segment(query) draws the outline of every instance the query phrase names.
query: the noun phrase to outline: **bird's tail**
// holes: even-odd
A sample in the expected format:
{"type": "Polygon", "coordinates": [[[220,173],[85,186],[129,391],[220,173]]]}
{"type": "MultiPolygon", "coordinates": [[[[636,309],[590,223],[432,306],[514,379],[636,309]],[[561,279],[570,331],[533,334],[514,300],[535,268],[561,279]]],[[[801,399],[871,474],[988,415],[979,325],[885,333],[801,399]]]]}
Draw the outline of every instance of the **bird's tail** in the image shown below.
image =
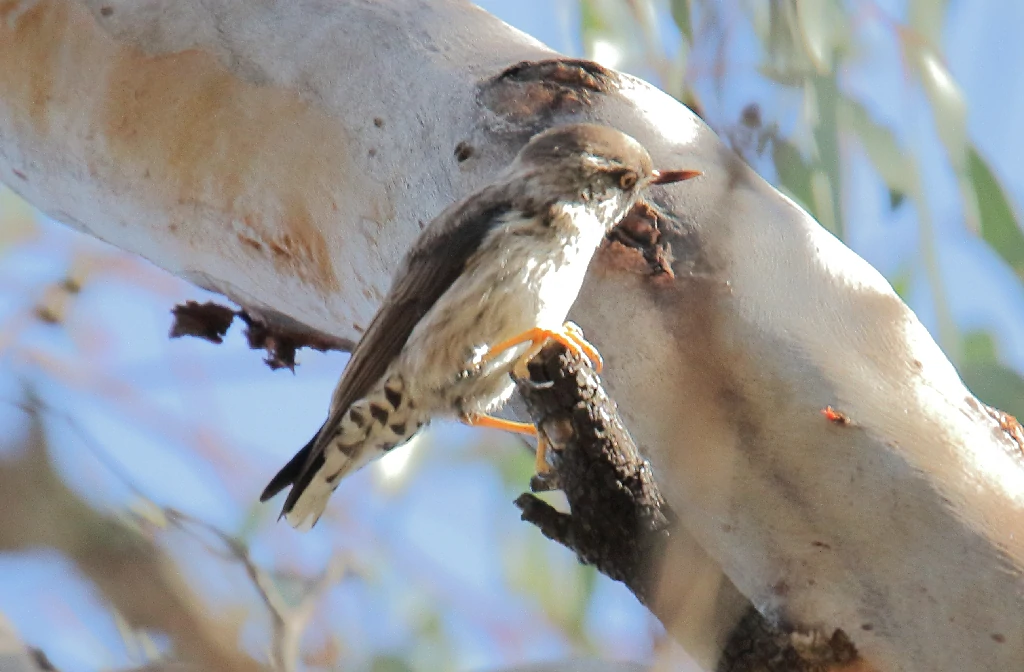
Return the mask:
{"type": "Polygon", "coordinates": [[[343,412],[333,412],[318,432],[275,476],[261,494],[260,501],[267,501],[285,488],[291,486],[281,514],[295,529],[308,530],[317,522],[325,509],[330,496],[344,477],[411,438],[423,424],[406,397],[400,381],[390,380],[343,412]]]}

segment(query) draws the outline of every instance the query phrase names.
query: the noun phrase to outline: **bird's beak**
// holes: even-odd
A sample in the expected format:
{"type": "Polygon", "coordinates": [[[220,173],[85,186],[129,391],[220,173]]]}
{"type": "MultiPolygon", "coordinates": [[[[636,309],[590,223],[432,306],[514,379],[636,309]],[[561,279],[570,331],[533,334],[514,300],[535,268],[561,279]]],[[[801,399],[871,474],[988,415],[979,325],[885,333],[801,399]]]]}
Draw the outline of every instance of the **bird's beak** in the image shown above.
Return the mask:
{"type": "Polygon", "coordinates": [[[660,185],[674,183],[697,177],[701,175],[701,171],[689,170],[674,170],[664,171],[654,170],[649,184],[656,184],[660,185]]]}

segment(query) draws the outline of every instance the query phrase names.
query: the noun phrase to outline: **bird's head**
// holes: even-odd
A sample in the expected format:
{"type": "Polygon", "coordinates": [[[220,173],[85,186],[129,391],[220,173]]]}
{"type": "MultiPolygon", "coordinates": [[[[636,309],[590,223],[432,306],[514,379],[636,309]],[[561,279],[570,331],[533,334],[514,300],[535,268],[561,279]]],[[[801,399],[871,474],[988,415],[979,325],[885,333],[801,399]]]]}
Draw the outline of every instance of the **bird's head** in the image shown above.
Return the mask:
{"type": "Polygon", "coordinates": [[[673,183],[701,175],[698,171],[686,170],[659,171],[655,169],[650,156],[644,147],[629,135],[607,126],[592,124],[573,124],[553,128],[535,135],[518,155],[512,169],[526,180],[525,188],[530,198],[541,203],[569,202],[589,209],[610,228],[632,208],[644,190],[651,185],[673,183]]]}

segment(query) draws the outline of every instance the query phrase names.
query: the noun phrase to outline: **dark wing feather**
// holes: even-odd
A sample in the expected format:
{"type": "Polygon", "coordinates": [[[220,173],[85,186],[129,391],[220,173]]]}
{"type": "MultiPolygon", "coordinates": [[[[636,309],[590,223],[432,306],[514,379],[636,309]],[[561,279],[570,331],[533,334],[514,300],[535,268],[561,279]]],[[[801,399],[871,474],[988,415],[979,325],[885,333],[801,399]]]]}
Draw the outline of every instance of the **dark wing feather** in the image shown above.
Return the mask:
{"type": "Polygon", "coordinates": [[[316,440],[323,428],[310,439],[272,479],[260,496],[260,501],[265,502],[289,485],[296,483],[304,471],[310,455],[313,451],[316,440]]]}
{"type": "Polygon", "coordinates": [[[289,484],[295,484],[284,506],[286,513],[315,475],[324,447],[318,439],[331,436],[350,405],[367,394],[400,352],[414,327],[461,274],[467,262],[480,246],[486,236],[512,207],[507,189],[493,185],[449,207],[435,219],[410,251],[384,302],[355,349],[332,400],[331,418],[318,433],[273,479],[261,496],[261,502],[271,498],[289,484]]]}
{"type": "Polygon", "coordinates": [[[332,402],[335,408],[344,409],[369,392],[370,386],[377,382],[402,349],[415,326],[461,274],[468,260],[477,251],[487,234],[501,222],[502,216],[512,208],[510,202],[496,200],[491,192],[501,193],[494,186],[454,205],[440,215],[425,231],[406,257],[403,271],[396,277],[385,301],[355,350],[332,402]],[[432,232],[434,224],[444,225],[432,232]]]}

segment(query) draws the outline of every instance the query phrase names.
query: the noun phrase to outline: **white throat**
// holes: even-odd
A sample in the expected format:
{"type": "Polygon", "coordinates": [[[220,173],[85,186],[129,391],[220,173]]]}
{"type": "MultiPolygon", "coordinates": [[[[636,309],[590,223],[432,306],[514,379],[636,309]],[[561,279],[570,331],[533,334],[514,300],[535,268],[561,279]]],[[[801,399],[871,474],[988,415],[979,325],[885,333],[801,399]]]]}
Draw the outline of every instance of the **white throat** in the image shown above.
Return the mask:
{"type": "Polygon", "coordinates": [[[586,229],[593,229],[601,232],[597,244],[617,223],[623,219],[635,203],[636,199],[626,192],[615,190],[612,194],[601,198],[592,198],[586,201],[574,201],[560,203],[556,205],[581,233],[586,229]]]}

